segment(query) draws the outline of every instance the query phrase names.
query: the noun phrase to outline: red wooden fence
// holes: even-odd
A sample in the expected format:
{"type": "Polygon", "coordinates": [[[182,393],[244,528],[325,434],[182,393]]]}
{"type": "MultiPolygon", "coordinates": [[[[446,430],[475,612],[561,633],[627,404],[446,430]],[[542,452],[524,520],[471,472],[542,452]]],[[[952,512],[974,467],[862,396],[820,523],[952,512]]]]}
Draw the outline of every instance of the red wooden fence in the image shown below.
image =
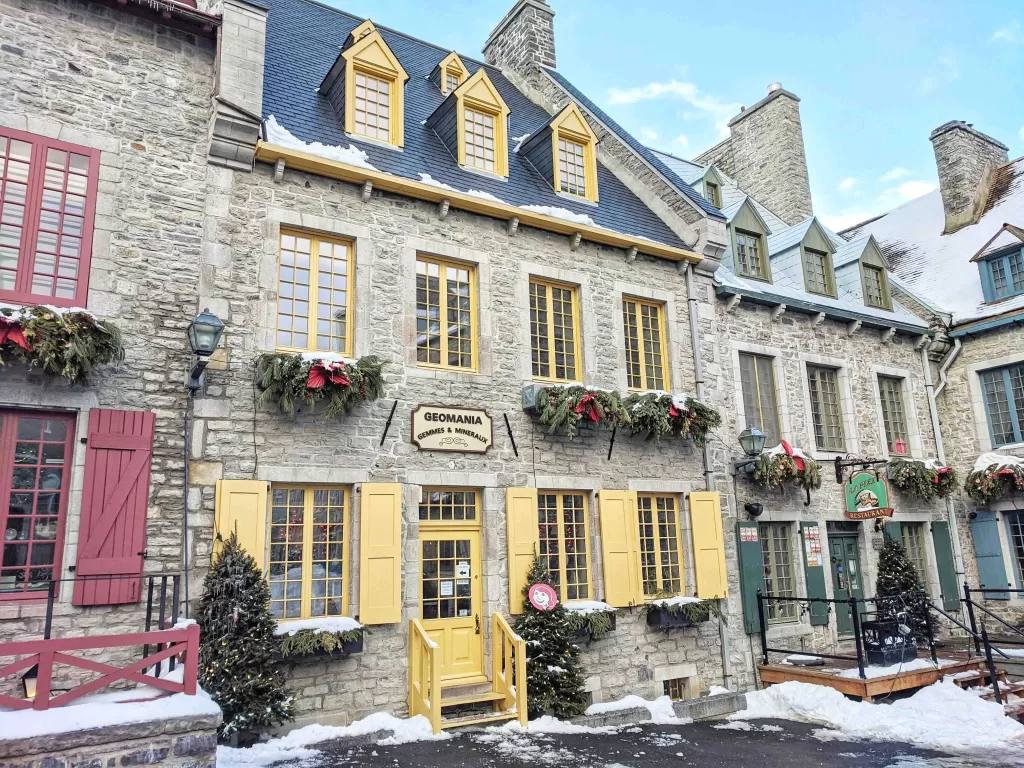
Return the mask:
{"type": "Polygon", "coordinates": [[[120,680],[135,682],[173,693],[196,694],[197,687],[200,626],[193,624],[184,628],[117,635],[39,640],[0,644],[0,657],[26,655],[22,659],[0,668],[0,679],[15,675],[38,665],[35,700],[29,700],[0,695],[0,706],[16,709],[30,709],[41,710],[62,706],[80,697],[94,692],[120,680]],[[67,652],[107,648],[141,646],[146,644],[167,646],[145,658],[141,658],[123,668],[71,655],[67,652]],[[62,664],[101,674],[101,677],[51,698],[54,664],[62,664]],[[184,654],[183,671],[183,683],[143,674],[143,670],[179,654],[184,654]]]}

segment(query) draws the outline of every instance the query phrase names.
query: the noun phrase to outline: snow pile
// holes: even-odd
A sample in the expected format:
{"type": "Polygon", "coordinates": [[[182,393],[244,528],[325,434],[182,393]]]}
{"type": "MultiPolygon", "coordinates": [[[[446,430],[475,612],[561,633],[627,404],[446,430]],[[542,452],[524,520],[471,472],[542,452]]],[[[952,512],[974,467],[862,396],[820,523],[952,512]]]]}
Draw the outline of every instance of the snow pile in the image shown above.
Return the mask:
{"type": "Polygon", "coordinates": [[[700,598],[689,596],[677,596],[675,597],[659,599],[650,601],[650,605],[661,608],[671,607],[702,602],[700,598]]]}
{"type": "Polygon", "coordinates": [[[819,657],[800,654],[792,654],[783,659],[782,664],[799,665],[813,664],[816,662],[824,661],[819,657]]]}
{"type": "Polygon", "coordinates": [[[378,712],[344,727],[313,724],[295,730],[282,737],[244,749],[218,747],[217,758],[217,768],[260,768],[281,761],[296,762],[313,758],[320,754],[318,750],[310,749],[311,745],[330,740],[390,731],[394,734],[381,739],[379,745],[397,745],[419,741],[432,741],[450,739],[451,735],[447,733],[434,734],[428,719],[421,715],[408,719],[401,719],[384,712],[378,712]]]}
{"type": "Polygon", "coordinates": [[[770,718],[794,720],[824,725],[832,730],[827,735],[867,740],[905,742],[924,748],[952,751],[967,751],[979,748],[1024,750],[1024,725],[1005,716],[1002,707],[963,690],[948,679],[922,689],[911,697],[883,705],[848,700],[840,692],[828,687],[791,681],[747,694],[747,709],[729,716],[733,720],[770,718]]]}
{"type": "Polygon", "coordinates": [[[327,633],[337,634],[362,629],[362,625],[354,619],[341,616],[332,616],[301,620],[288,621],[278,624],[275,630],[275,636],[292,636],[302,630],[313,630],[314,634],[327,633]]]}
{"type": "Polygon", "coordinates": [[[482,199],[504,204],[504,201],[489,192],[479,190],[471,189],[465,193],[468,195],[482,199]]]}
{"type": "Polygon", "coordinates": [[[318,156],[371,170],[378,170],[368,162],[368,155],[362,150],[350,144],[347,148],[336,145],[325,145],[319,142],[309,143],[303,142],[278,123],[274,115],[269,115],[264,123],[265,132],[268,143],[318,156]]]}
{"type": "MultiPolygon", "coordinates": [[[[0,314],[6,321],[14,321],[29,320],[36,316],[26,307],[28,306],[11,304],[0,302],[0,314]],[[10,314],[4,314],[5,310],[10,314]]],[[[90,318],[94,321],[98,322],[98,318],[91,312],[83,308],[78,307],[62,308],[51,305],[44,305],[37,305],[43,309],[59,316],[67,314],[79,314],[84,315],[90,318]]]]}
{"type": "Polygon", "coordinates": [[[342,363],[352,366],[357,365],[357,361],[331,352],[305,352],[301,354],[302,359],[307,362],[342,363]]]}
{"type": "Polygon", "coordinates": [[[677,717],[673,708],[671,699],[667,696],[662,696],[652,701],[648,701],[637,695],[629,695],[617,701],[595,704],[586,709],[586,715],[596,715],[629,709],[646,708],[650,713],[652,722],[656,724],[668,724],[681,725],[691,723],[693,719],[677,717]]]}
{"type": "Polygon", "coordinates": [[[1009,657],[1024,658],[1024,648],[1001,648],[995,649],[1004,655],[1004,656],[1009,657]]]}
{"type": "Polygon", "coordinates": [[[990,452],[981,455],[976,461],[973,468],[973,472],[981,473],[1006,468],[1024,467],[1024,459],[1014,456],[990,452]]]}
{"type": "Polygon", "coordinates": [[[707,696],[714,696],[732,694],[733,692],[727,688],[721,686],[714,685],[710,686],[707,696]]]}
{"type": "Polygon", "coordinates": [[[518,206],[524,210],[565,220],[573,223],[582,224],[590,226],[597,226],[595,222],[589,215],[576,213],[567,209],[562,207],[530,204],[528,205],[518,206]]]}
{"type": "Polygon", "coordinates": [[[573,734],[596,733],[610,734],[618,731],[616,726],[605,726],[597,727],[582,725],[557,719],[551,716],[546,715],[529,721],[525,728],[517,720],[513,720],[501,726],[496,726],[486,729],[490,733],[517,732],[536,734],[573,734]]]}
{"type": "MultiPolygon", "coordinates": [[[[871,666],[865,667],[865,677],[869,679],[896,675],[902,672],[908,672],[925,669],[937,669],[930,659],[914,659],[907,662],[886,666],[871,666]]],[[[855,668],[842,671],[839,676],[846,678],[859,678],[859,670],[855,668]]],[[[956,662],[939,659],[939,667],[956,662]]]]}
{"type": "MultiPolygon", "coordinates": [[[[780,444],[764,452],[765,455],[770,456],[787,453],[785,448],[780,442],[780,444]]],[[[791,445],[792,457],[797,458],[806,459],[810,458],[799,448],[791,445]]]]}
{"type": "Polygon", "coordinates": [[[511,141],[515,142],[513,150],[514,153],[517,153],[522,145],[532,134],[528,133],[518,137],[512,137],[511,141]]]}
{"type": "Polygon", "coordinates": [[[452,191],[459,191],[449,185],[435,179],[429,173],[420,173],[419,175],[421,182],[433,186],[452,191]]]}
{"type": "Polygon", "coordinates": [[[570,612],[586,614],[605,612],[615,612],[617,609],[603,602],[595,601],[584,601],[570,601],[563,603],[563,607],[570,612]]]}

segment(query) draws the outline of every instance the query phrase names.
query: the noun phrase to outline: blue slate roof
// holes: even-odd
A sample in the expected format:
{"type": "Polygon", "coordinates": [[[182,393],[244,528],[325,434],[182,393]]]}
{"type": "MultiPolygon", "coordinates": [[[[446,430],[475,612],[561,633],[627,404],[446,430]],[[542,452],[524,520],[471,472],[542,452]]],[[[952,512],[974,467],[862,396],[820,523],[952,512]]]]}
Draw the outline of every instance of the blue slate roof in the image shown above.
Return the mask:
{"type": "MultiPolygon", "coordinates": [[[[343,119],[317,90],[338,56],[343,42],[363,19],[308,0],[267,0],[268,12],[263,102],[264,117],[274,116],[278,123],[303,142],[358,147],[367,153],[369,162],[378,170],[421,182],[421,173],[460,191],[479,190],[491,194],[512,205],[541,205],[559,207],[590,216],[598,226],[683,249],[684,242],[610,171],[598,162],[599,205],[587,204],[557,194],[536,170],[513,150],[519,138],[533,133],[549,121],[550,115],[523,95],[499,70],[459,54],[471,75],[482,67],[510,109],[509,142],[509,174],[508,181],[462,169],[438,136],[423,124],[445,97],[427,78],[449,51],[380,26],[378,30],[410,77],[405,85],[405,145],[402,151],[355,139],[345,134],[343,119]]],[[[621,138],[649,152],[622,131],[621,138]]],[[[591,103],[580,98],[580,102],[592,110],[591,103]]]]}

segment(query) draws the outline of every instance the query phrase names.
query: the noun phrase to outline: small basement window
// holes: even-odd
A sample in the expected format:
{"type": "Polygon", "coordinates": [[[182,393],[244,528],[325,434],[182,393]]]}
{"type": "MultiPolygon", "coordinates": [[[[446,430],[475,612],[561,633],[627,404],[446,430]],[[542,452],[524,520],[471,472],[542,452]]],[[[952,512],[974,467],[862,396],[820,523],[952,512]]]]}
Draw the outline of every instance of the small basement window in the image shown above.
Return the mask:
{"type": "Polygon", "coordinates": [[[663,681],[663,687],[664,695],[668,696],[673,701],[681,701],[687,699],[686,678],[675,678],[663,681]]]}

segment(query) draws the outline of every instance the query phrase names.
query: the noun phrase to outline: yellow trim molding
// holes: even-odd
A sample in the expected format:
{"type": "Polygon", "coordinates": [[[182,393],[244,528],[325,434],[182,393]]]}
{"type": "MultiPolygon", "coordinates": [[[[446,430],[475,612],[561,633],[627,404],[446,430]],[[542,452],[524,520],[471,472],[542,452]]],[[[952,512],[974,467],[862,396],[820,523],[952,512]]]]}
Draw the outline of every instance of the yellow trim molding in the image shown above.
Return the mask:
{"type": "Polygon", "coordinates": [[[454,208],[509,221],[516,219],[520,225],[531,226],[541,230],[572,236],[578,233],[589,242],[630,250],[636,248],[638,252],[672,261],[699,263],[703,257],[695,252],[591,225],[572,222],[521,208],[511,204],[484,199],[461,192],[445,189],[391,174],[352,165],[261,141],[257,143],[256,159],[272,165],[282,159],[288,168],[361,185],[370,182],[373,188],[435,203],[445,200],[454,208]]]}
{"type": "Polygon", "coordinates": [[[552,122],[553,184],[555,191],[571,194],[562,190],[560,169],[559,146],[560,141],[572,142],[583,147],[583,157],[585,176],[585,195],[574,195],[597,203],[598,199],[596,148],[598,139],[575,102],[570,102],[552,122]]]}
{"type": "Polygon", "coordinates": [[[389,133],[387,142],[397,147],[404,147],[404,84],[409,76],[372,23],[368,19],[354,30],[350,37],[354,42],[340,54],[345,61],[345,132],[351,135],[357,135],[355,129],[355,80],[356,72],[386,81],[390,84],[389,113],[389,133]]]}
{"type": "Polygon", "coordinates": [[[466,108],[489,115],[494,118],[494,142],[495,164],[494,174],[507,179],[508,173],[508,153],[507,128],[509,109],[482,67],[475,74],[459,86],[455,93],[457,100],[458,163],[466,168],[466,149],[465,114],[466,108]]]}
{"type": "Polygon", "coordinates": [[[442,93],[447,95],[447,78],[448,74],[456,76],[460,85],[465,81],[468,74],[468,70],[457,53],[453,51],[449,54],[439,63],[440,77],[439,86],[442,93]]]}

